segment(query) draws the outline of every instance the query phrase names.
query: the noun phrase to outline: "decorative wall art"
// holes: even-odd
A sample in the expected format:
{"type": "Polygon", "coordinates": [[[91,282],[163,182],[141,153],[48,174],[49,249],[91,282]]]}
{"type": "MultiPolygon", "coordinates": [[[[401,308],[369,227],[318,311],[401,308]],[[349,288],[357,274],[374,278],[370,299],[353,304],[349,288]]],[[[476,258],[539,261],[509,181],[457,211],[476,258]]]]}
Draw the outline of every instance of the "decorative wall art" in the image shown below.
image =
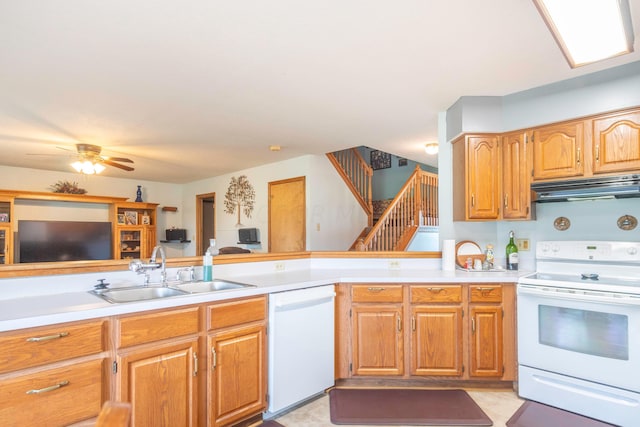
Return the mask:
{"type": "Polygon", "coordinates": [[[405,158],[399,158],[398,161],[398,166],[401,167],[407,166],[408,162],[409,161],[405,158]]]}
{"type": "Polygon", "coordinates": [[[383,169],[391,167],[391,155],[385,152],[376,150],[370,152],[370,163],[373,170],[383,169]]]}
{"type": "Polygon", "coordinates": [[[225,212],[229,214],[237,213],[237,220],[236,227],[242,226],[240,219],[241,209],[246,217],[250,218],[254,208],[255,198],[255,192],[253,187],[250,183],[245,175],[237,177],[232,177],[224,199],[225,208],[225,212]]]}
{"type": "Polygon", "coordinates": [[[138,212],[136,211],[124,211],[125,223],[127,225],[138,225],[138,212]]]}

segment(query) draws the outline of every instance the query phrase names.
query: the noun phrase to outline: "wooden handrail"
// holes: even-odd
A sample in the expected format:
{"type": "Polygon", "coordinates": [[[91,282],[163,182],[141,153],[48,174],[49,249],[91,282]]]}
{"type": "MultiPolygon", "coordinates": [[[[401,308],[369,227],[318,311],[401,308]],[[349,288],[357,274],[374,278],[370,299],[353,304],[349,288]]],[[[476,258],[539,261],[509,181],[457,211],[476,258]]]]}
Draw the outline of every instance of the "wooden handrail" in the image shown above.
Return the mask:
{"type": "Polygon", "coordinates": [[[334,166],[363,209],[367,214],[369,227],[373,224],[372,184],[373,170],[362,157],[356,148],[352,148],[332,153],[328,153],[327,157],[334,166]]]}
{"type": "Polygon", "coordinates": [[[422,171],[418,165],[415,170],[383,213],[380,218],[362,242],[366,251],[400,251],[405,250],[420,225],[438,225],[438,175],[422,171]]]}

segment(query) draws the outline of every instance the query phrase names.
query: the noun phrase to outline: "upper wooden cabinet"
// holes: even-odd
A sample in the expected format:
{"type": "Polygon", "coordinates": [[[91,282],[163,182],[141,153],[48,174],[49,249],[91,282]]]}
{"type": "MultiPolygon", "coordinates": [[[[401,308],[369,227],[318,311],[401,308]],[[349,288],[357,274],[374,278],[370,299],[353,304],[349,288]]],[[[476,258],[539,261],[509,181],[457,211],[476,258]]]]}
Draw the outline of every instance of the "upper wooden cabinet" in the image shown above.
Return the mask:
{"type": "Polygon", "coordinates": [[[592,152],[593,160],[593,174],[616,172],[636,171],[640,170],[640,110],[633,110],[628,112],[614,113],[599,117],[592,120],[593,144],[592,152]]]}
{"type": "Polygon", "coordinates": [[[455,221],[513,219],[531,219],[533,215],[529,185],[530,157],[527,150],[526,134],[522,132],[515,132],[503,135],[489,134],[476,134],[464,135],[453,142],[453,216],[455,221]]]}
{"type": "Polygon", "coordinates": [[[536,128],[531,131],[531,141],[533,148],[533,179],[538,180],[582,176],[584,169],[584,120],[567,122],[536,128]]]}
{"type": "Polygon", "coordinates": [[[152,249],[156,244],[157,239],[156,220],[156,213],[158,204],[154,203],[134,202],[120,202],[112,205],[111,212],[111,219],[114,225],[114,259],[126,259],[147,258],[151,256],[152,249]]]}

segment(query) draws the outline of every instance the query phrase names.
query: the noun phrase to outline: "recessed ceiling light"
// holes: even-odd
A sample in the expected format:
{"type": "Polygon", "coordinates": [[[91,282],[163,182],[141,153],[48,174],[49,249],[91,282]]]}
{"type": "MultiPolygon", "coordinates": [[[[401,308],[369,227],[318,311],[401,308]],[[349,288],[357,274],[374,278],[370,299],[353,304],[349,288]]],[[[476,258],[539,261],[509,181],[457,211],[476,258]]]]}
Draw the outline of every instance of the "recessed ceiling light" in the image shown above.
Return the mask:
{"type": "Polygon", "coordinates": [[[628,2],[627,0],[533,0],[564,55],[572,68],[632,52],[634,38],[628,2]]]}

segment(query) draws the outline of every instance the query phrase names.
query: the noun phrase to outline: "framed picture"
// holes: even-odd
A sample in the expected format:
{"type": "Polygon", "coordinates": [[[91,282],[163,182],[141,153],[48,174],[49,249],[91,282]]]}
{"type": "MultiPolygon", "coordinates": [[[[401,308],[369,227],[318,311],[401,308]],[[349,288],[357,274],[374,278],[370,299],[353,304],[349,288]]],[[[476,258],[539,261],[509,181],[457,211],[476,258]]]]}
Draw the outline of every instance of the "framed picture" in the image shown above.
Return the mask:
{"type": "Polygon", "coordinates": [[[9,214],[7,213],[0,213],[0,222],[9,222],[9,214]]]}
{"type": "Polygon", "coordinates": [[[117,223],[121,225],[125,225],[126,223],[125,219],[125,215],[123,214],[118,214],[117,217],[117,223]]]}
{"type": "Polygon", "coordinates": [[[391,167],[391,155],[385,152],[376,150],[370,152],[370,163],[373,170],[383,169],[391,167]]]}
{"type": "Polygon", "coordinates": [[[401,167],[407,166],[408,162],[406,158],[399,158],[398,161],[398,166],[401,167]]]}
{"type": "Polygon", "coordinates": [[[150,220],[150,216],[148,215],[144,215],[140,218],[142,219],[142,224],[145,225],[149,225],[151,224],[150,220]]]}
{"type": "Polygon", "coordinates": [[[125,220],[125,224],[128,225],[138,225],[138,212],[134,211],[125,211],[124,214],[125,220]]]}

